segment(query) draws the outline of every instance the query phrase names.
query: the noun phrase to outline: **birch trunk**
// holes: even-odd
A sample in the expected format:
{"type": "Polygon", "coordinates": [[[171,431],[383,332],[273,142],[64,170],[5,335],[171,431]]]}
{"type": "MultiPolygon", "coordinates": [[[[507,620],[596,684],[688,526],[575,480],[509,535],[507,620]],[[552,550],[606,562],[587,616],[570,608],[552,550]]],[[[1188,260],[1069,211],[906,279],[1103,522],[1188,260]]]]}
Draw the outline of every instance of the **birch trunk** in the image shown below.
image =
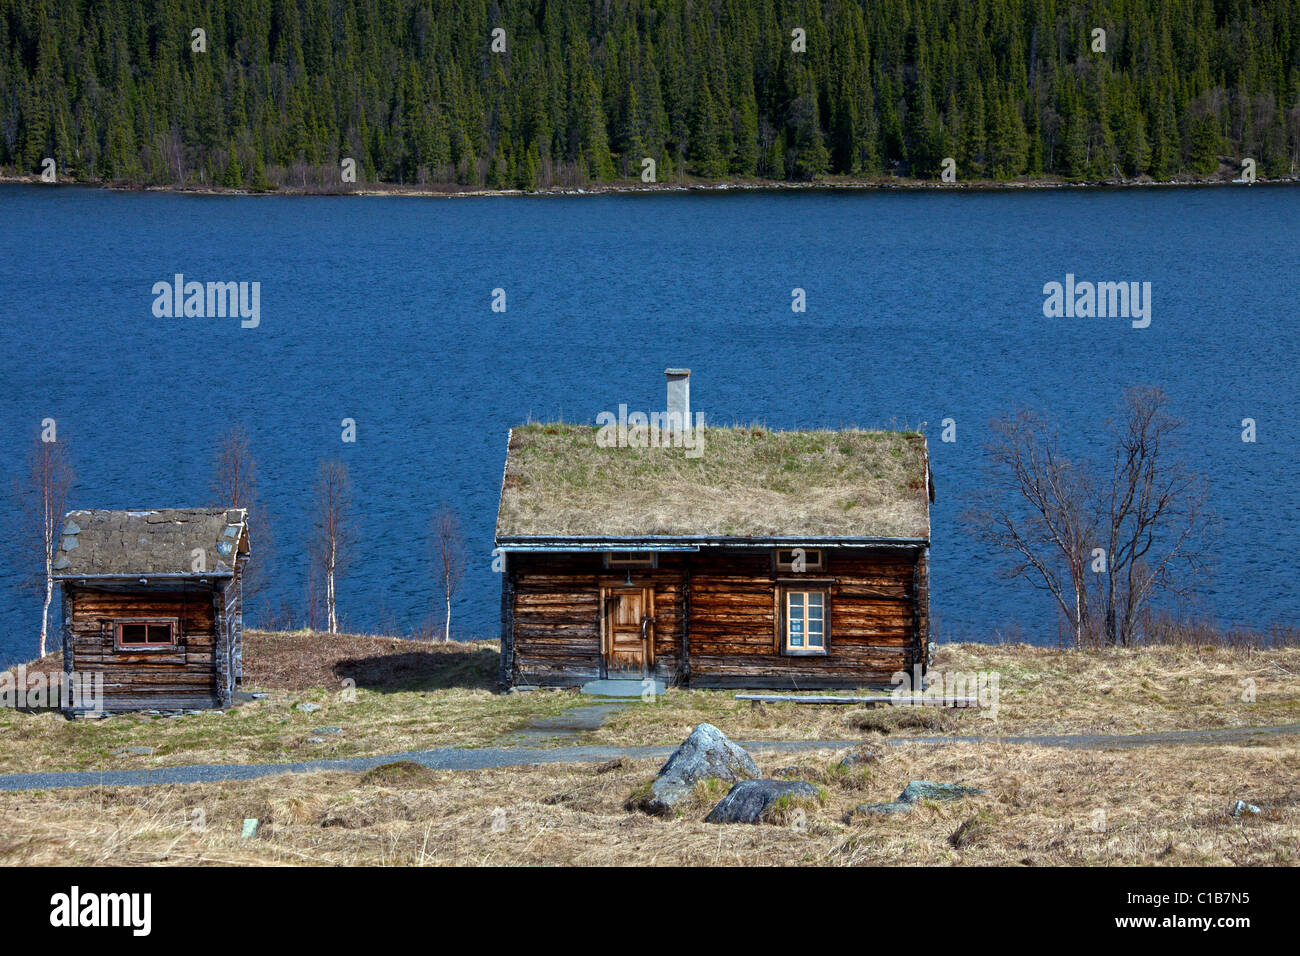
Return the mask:
{"type": "Polygon", "coordinates": [[[332,538],[330,544],[329,566],[327,572],[327,608],[328,628],[329,634],[337,634],[336,600],[335,595],[335,563],[336,557],[335,542],[332,538]]]}

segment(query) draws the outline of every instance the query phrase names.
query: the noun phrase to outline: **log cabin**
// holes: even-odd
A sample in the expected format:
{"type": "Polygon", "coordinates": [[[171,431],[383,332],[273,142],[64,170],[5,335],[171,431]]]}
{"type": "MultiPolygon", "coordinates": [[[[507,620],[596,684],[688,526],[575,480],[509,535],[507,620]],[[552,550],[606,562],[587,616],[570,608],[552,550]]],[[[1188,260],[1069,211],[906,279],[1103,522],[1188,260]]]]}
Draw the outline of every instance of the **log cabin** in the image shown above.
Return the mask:
{"type": "Polygon", "coordinates": [[[198,709],[229,707],[235,686],[242,681],[242,586],[249,549],[246,510],[221,508],[132,511],[72,511],[66,515],[53,569],[63,596],[63,660],[66,673],[103,674],[103,711],[198,709]]]}
{"type": "Polygon", "coordinates": [[[579,686],[598,680],[653,680],[682,687],[770,689],[881,688],[902,670],[915,680],[925,671],[929,649],[929,505],[934,499],[926,441],[921,433],[865,430],[777,431],[753,427],[697,428],[695,457],[673,427],[691,428],[688,370],[669,370],[667,429],[656,434],[656,416],[626,417],[628,434],[611,443],[590,425],[550,424],[516,427],[509,435],[495,540],[503,580],[500,682],[504,686],[579,686]]]}

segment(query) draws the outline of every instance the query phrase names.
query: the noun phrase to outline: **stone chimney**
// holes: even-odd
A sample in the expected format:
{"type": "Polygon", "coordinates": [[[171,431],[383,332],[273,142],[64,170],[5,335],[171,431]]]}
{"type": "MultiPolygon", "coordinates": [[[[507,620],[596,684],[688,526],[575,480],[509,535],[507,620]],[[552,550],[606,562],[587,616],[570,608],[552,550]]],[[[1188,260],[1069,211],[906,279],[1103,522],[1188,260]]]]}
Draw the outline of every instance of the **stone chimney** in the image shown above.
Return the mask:
{"type": "Polygon", "coordinates": [[[682,368],[667,368],[666,372],[667,380],[667,391],[666,418],[669,430],[689,433],[692,425],[690,409],[690,399],[689,384],[690,370],[682,368]]]}

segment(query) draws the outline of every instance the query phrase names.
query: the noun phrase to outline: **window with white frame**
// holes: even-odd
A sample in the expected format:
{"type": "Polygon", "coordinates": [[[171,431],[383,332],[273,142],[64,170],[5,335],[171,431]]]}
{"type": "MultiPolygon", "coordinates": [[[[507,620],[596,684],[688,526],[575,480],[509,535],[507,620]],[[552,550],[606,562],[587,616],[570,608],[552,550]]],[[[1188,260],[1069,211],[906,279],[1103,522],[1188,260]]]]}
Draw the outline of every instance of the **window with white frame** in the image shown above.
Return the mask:
{"type": "Polygon", "coordinates": [[[807,589],[788,587],[782,589],[782,649],[785,654],[826,654],[828,641],[828,592],[825,588],[807,589]]]}

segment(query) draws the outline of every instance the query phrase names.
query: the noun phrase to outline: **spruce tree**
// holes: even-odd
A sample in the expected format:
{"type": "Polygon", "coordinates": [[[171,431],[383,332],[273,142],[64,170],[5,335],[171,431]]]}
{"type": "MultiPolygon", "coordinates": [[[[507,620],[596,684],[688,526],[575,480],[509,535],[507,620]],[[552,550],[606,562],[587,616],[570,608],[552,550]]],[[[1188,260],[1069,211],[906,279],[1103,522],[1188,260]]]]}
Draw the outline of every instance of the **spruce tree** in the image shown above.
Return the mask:
{"type": "Polygon", "coordinates": [[[231,141],[228,150],[228,159],[224,175],[222,179],[222,185],[231,188],[241,188],[243,184],[242,173],[233,140],[231,141]]]}

